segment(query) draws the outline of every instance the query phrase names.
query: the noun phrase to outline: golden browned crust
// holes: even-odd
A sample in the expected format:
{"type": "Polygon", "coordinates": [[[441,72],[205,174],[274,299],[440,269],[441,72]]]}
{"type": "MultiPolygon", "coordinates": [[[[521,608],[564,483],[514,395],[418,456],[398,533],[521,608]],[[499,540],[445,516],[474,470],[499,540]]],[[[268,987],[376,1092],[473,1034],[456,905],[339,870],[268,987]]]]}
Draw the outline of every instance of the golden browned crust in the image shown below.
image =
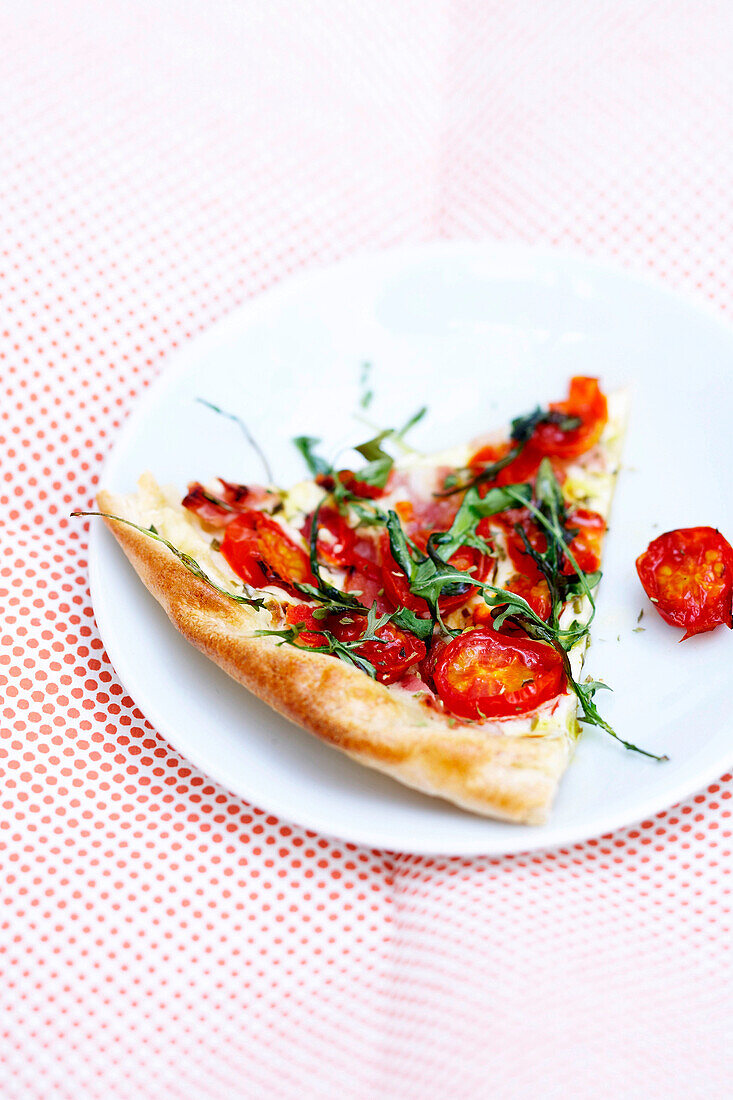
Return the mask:
{"type": "MultiPolygon", "coordinates": [[[[279,712],[357,760],[427,794],[440,796],[470,811],[510,821],[533,824],[544,822],[572,751],[572,737],[563,729],[537,736],[511,734],[511,723],[503,723],[501,733],[491,726],[454,724],[407,694],[394,692],[332,657],[278,644],[271,638],[253,636],[259,625],[257,612],[226,598],[190,573],[164,546],[125,524],[105,520],[140,577],[182,635],[231,676],[279,712]]],[[[97,499],[101,510],[138,522],[143,518],[133,499],[101,491],[97,499]]]]}

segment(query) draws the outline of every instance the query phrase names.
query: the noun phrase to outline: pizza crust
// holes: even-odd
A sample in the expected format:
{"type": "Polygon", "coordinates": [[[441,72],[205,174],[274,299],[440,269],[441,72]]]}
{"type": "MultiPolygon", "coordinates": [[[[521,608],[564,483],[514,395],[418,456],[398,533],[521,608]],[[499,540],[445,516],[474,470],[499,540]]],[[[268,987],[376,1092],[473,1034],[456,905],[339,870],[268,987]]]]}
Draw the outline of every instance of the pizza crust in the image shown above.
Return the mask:
{"type": "MultiPolygon", "coordinates": [[[[522,733],[512,732],[512,723],[461,724],[429,708],[417,698],[390,689],[329,655],[309,652],[254,634],[274,622],[271,613],[233,602],[190,573],[166,547],[126,525],[107,518],[106,522],[139,576],[183,636],[232,677],[287,718],[360,762],[427,794],[442,797],[469,811],[527,825],[544,823],[576,740],[564,722],[555,730],[535,735],[521,722],[522,733]]],[[[147,475],[137,496],[120,496],[103,490],[98,496],[99,509],[147,527],[152,523],[163,533],[187,520],[147,475]]],[[[199,556],[191,544],[181,547],[199,560],[210,551],[202,536],[199,556]]]]}

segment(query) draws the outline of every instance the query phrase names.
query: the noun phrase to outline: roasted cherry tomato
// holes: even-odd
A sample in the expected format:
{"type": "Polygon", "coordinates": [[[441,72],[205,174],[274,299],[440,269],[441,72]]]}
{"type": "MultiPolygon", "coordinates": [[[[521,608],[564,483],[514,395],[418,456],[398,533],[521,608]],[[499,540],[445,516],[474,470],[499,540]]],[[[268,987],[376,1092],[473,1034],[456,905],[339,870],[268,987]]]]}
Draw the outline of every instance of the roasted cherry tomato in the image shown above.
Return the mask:
{"type": "Polygon", "coordinates": [[[710,527],[697,527],[667,532],[651,542],[646,551],[636,560],[636,568],[644,590],[666,623],[686,629],[683,640],[695,634],[710,631],[720,624],[732,627],[733,573],[733,550],[728,542],[717,530],[710,527]]]}
{"type": "MultiPolygon", "coordinates": [[[[536,474],[543,455],[533,450],[530,443],[523,449],[516,458],[498,472],[495,478],[479,485],[479,494],[484,497],[491,487],[522,483],[532,480],[536,474]]],[[[486,444],[470,460],[469,467],[474,475],[480,474],[487,468],[506,456],[511,448],[511,443],[486,444]]]]}
{"type": "Polygon", "coordinates": [[[550,410],[568,417],[579,418],[582,423],[576,428],[565,432],[559,424],[541,423],[536,427],[530,443],[531,447],[542,455],[552,455],[567,459],[576,458],[588,451],[600,438],[608,418],[607,401],[599,386],[597,378],[585,377],[573,377],[570,383],[568,398],[564,401],[550,404],[550,410]]]}
{"type": "MultiPolygon", "coordinates": [[[[393,683],[401,678],[411,666],[416,664],[424,658],[426,653],[426,646],[420,639],[408,632],[400,630],[391,623],[387,623],[376,631],[379,641],[375,640],[366,641],[355,650],[358,655],[371,662],[375,667],[377,681],[386,684],[393,683]]],[[[363,616],[351,616],[352,622],[333,621],[330,628],[340,641],[357,641],[363,635],[365,628],[365,620],[363,616]]]]}
{"type": "Polygon", "coordinates": [[[290,590],[293,582],[315,584],[315,579],[311,573],[308,555],[286,533],[278,523],[268,515],[260,511],[249,509],[237,516],[227,527],[220,551],[236,574],[252,586],[260,588],[270,584],[290,590]]]}
{"type": "MultiPolygon", "coordinates": [[[[569,544],[569,548],[579,568],[585,573],[592,573],[600,569],[602,544],[606,530],[606,524],[601,514],[589,509],[577,508],[568,514],[566,526],[578,531],[569,544]]],[[[561,571],[567,575],[572,575],[576,570],[567,558],[561,571]]]]}
{"type": "Polygon", "coordinates": [[[561,655],[552,647],[528,638],[510,637],[496,633],[493,629],[484,627],[469,631],[454,638],[441,653],[434,672],[435,687],[446,708],[457,716],[468,719],[503,718],[524,714],[564,691],[566,680],[561,655]]]}
{"type": "MultiPolygon", "coordinates": [[[[318,549],[319,557],[330,566],[345,567],[353,564],[353,555],[356,536],[354,529],[349,526],[341,515],[333,508],[321,507],[318,517],[318,549]]],[[[310,540],[314,513],[310,513],[300,529],[307,544],[310,540]]]]}
{"type": "MultiPolygon", "coordinates": [[[[392,556],[388,534],[384,531],[380,543],[380,557],[384,590],[385,594],[395,607],[404,607],[425,618],[430,614],[427,602],[411,592],[407,578],[392,556]]],[[[493,560],[475,547],[460,547],[449,560],[449,564],[465,573],[471,570],[471,577],[482,582],[488,576],[493,560]]],[[[438,601],[438,607],[443,615],[463,605],[476,590],[475,585],[470,585],[467,580],[462,592],[441,596],[438,601]]]]}

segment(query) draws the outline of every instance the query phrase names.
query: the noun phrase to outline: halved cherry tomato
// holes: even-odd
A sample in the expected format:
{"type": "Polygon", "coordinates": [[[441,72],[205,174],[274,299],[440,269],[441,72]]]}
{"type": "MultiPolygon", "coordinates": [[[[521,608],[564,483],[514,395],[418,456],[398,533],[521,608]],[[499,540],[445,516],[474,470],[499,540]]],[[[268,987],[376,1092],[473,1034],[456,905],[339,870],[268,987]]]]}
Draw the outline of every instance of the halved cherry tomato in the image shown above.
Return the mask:
{"type": "Polygon", "coordinates": [[[536,427],[531,440],[531,447],[542,455],[552,455],[567,459],[578,457],[589,450],[600,438],[608,416],[607,401],[598,384],[598,378],[578,376],[571,379],[568,397],[565,401],[550,404],[550,410],[567,416],[580,418],[582,422],[579,427],[564,432],[559,424],[541,423],[536,427]]]}
{"type": "Polygon", "coordinates": [[[268,515],[260,511],[248,509],[236,517],[227,527],[220,551],[236,574],[248,583],[257,588],[273,585],[289,590],[293,582],[315,584],[315,579],[311,573],[308,555],[286,533],[280,525],[268,515]]]}
{"type": "MultiPolygon", "coordinates": [[[[383,586],[386,595],[395,607],[404,607],[425,618],[430,614],[427,602],[411,592],[407,578],[392,556],[388,533],[383,531],[379,547],[383,586]]],[[[468,573],[474,580],[483,581],[488,576],[493,560],[475,547],[459,547],[449,560],[449,564],[455,568],[468,573]]],[[[476,590],[475,585],[470,585],[468,579],[460,592],[439,597],[438,606],[442,614],[446,614],[464,604],[476,590]]]]}
{"type": "MultiPolygon", "coordinates": [[[[568,514],[566,527],[579,530],[568,545],[579,568],[585,573],[592,573],[600,568],[602,544],[606,530],[606,522],[600,514],[592,510],[584,508],[577,508],[568,514]]],[[[570,561],[566,557],[562,571],[566,576],[576,572],[570,561]]]]}
{"type": "Polygon", "coordinates": [[[444,649],[451,639],[438,636],[434,636],[432,640],[430,648],[425,656],[421,661],[419,665],[420,674],[425,682],[432,689],[434,689],[434,674],[437,663],[444,649]]]}
{"type": "Polygon", "coordinates": [[[454,638],[441,653],[434,672],[434,682],[439,695],[447,709],[459,717],[470,719],[510,717],[526,713],[564,691],[566,679],[560,654],[550,646],[527,638],[509,637],[484,627],[469,631],[454,638]]]}
{"type": "MultiPolygon", "coordinates": [[[[335,509],[321,506],[318,517],[318,554],[327,564],[345,568],[353,563],[353,552],[356,539],[355,531],[335,509]]],[[[300,530],[308,544],[310,540],[314,513],[309,513],[300,530]]]]}
{"type": "Polygon", "coordinates": [[[686,629],[683,640],[695,634],[710,631],[720,624],[733,627],[733,548],[719,532],[709,526],[668,531],[651,542],[646,551],[636,560],[636,568],[644,590],[666,623],[686,629]]]}
{"type": "MultiPolygon", "coordinates": [[[[375,667],[377,681],[386,684],[394,683],[402,677],[410,667],[418,663],[426,656],[426,645],[411,633],[399,629],[391,623],[387,623],[376,631],[379,641],[373,640],[367,641],[355,650],[358,655],[371,662],[375,667]]],[[[352,616],[353,622],[335,621],[330,628],[340,641],[357,641],[364,633],[366,620],[362,617],[352,616]]]]}

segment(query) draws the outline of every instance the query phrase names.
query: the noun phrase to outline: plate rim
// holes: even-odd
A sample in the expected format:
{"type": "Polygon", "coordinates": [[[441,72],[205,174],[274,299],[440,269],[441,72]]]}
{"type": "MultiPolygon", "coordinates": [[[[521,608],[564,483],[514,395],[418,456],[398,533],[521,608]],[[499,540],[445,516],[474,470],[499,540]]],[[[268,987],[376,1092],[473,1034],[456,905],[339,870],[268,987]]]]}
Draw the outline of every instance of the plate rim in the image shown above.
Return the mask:
{"type": "MultiPolygon", "coordinates": [[[[104,553],[110,548],[122,553],[110,532],[102,525],[90,524],[89,549],[89,575],[92,606],[101,639],[119,680],[148,722],[165,738],[175,752],[236,797],[301,829],[351,845],[393,852],[447,858],[516,856],[573,847],[640,823],[692,797],[726,772],[733,762],[733,747],[727,765],[709,762],[682,778],[664,794],[652,795],[636,809],[633,819],[620,811],[595,820],[590,830],[580,824],[553,827],[551,817],[536,844],[525,831],[533,827],[470,815],[479,830],[482,820],[506,830],[506,839],[477,837],[456,843],[421,842],[417,837],[407,846],[396,846],[389,838],[389,829],[359,828],[334,831],[331,819],[325,824],[317,812],[292,818],[287,806],[268,796],[264,805],[257,794],[231,788],[224,770],[210,764],[196,748],[180,749],[165,714],[143,690],[144,699],[127,686],[136,680],[128,665],[124,647],[118,645],[105,600],[101,596],[104,553]]],[[[99,473],[99,484],[111,485],[122,452],[147,412],[148,406],[197,360],[282,298],[297,294],[299,287],[330,278],[334,273],[375,263],[420,261],[429,256],[479,254],[494,260],[555,263],[560,267],[641,286],[700,314],[733,338],[733,327],[709,301],[674,290],[648,272],[589,256],[577,250],[501,242],[460,239],[361,251],[334,263],[317,264],[282,279],[273,286],[240,304],[171,354],[163,364],[157,377],[140,395],[114,439],[99,473]]]]}

